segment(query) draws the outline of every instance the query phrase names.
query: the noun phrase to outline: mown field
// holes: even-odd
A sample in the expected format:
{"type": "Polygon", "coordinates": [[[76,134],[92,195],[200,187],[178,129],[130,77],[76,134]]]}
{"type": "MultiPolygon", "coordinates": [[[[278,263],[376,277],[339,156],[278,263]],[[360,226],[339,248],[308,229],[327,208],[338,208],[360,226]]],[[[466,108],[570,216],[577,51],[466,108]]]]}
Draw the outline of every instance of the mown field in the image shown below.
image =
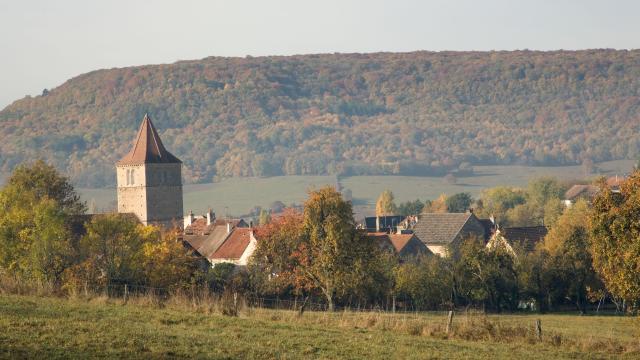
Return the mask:
{"type": "Polygon", "coordinates": [[[9,295],[1,295],[0,300],[0,357],[9,359],[30,358],[142,358],[295,359],[300,358],[321,359],[389,359],[466,358],[490,359],[503,358],[533,359],[566,358],[638,358],[640,354],[640,320],[632,317],[553,315],[458,316],[454,318],[454,335],[448,337],[443,331],[446,316],[440,313],[424,314],[392,314],[344,312],[330,313],[306,312],[301,318],[293,311],[254,309],[241,311],[240,317],[229,317],[195,307],[134,303],[124,304],[120,301],[103,298],[88,300],[9,295]],[[531,331],[536,318],[543,319],[543,341],[538,342],[531,331]]]}
{"type": "MultiPolygon", "coordinates": [[[[388,189],[393,191],[397,201],[436,199],[441,193],[450,194],[465,191],[477,196],[484,188],[502,185],[525,186],[530,179],[541,176],[552,176],[568,180],[584,178],[582,166],[560,167],[501,166],[475,166],[475,176],[459,178],[456,184],[447,184],[442,177],[386,176],[360,176],[341,179],[342,186],[351,190],[353,195],[355,208],[359,215],[372,213],[376,199],[383,190],[388,189]]],[[[216,183],[204,184],[186,185],[184,191],[185,211],[192,210],[197,214],[206,211],[210,206],[218,214],[243,215],[256,205],[266,207],[274,201],[278,200],[287,204],[304,202],[308,189],[328,184],[335,185],[336,179],[332,176],[283,176],[264,178],[231,178],[216,183]]],[[[80,193],[86,201],[94,203],[97,211],[115,208],[115,188],[109,189],[80,189],[80,193]]],[[[635,162],[628,160],[621,160],[597,164],[601,175],[621,175],[629,172],[635,162]]]]}

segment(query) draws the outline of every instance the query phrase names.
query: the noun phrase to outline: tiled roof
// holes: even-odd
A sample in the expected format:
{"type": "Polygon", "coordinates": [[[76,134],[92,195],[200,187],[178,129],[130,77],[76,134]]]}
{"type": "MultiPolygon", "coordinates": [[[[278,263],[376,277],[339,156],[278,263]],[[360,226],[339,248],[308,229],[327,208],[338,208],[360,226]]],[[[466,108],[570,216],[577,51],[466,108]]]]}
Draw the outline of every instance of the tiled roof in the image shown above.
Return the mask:
{"type": "Polygon", "coordinates": [[[619,188],[622,182],[623,182],[627,179],[626,178],[625,176],[620,176],[616,175],[616,176],[609,177],[606,181],[607,185],[611,188],[619,188]]]}
{"type": "Polygon", "coordinates": [[[424,213],[419,216],[418,221],[414,228],[414,233],[424,244],[449,244],[453,242],[458,234],[473,215],[475,217],[472,213],[424,213]]]}
{"type": "Polygon", "coordinates": [[[565,200],[574,200],[580,197],[584,197],[588,199],[591,199],[596,196],[599,191],[599,187],[594,185],[582,185],[578,184],[572,186],[565,194],[565,200]]]}
{"type": "Polygon", "coordinates": [[[507,240],[510,245],[518,244],[519,246],[523,246],[526,251],[533,251],[538,243],[542,242],[549,231],[545,226],[534,226],[532,227],[515,227],[500,229],[500,234],[507,240]]]}
{"type": "Polygon", "coordinates": [[[391,243],[397,252],[400,253],[409,242],[414,236],[414,234],[389,234],[388,236],[391,243]]]}
{"type": "Polygon", "coordinates": [[[132,148],[129,153],[122,158],[117,165],[136,165],[150,163],[182,163],[179,159],[165,149],[155,128],[149,116],[146,113],[141,125],[132,148]]]}
{"type": "Polygon", "coordinates": [[[197,218],[185,230],[183,238],[188,244],[202,256],[208,259],[212,259],[216,253],[237,230],[248,230],[246,222],[242,219],[232,219],[228,220],[222,219],[215,219],[211,225],[207,225],[207,218],[197,218]],[[230,229],[227,228],[227,224],[231,224],[230,229]]]}
{"type": "Polygon", "coordinates": [[[235,228],[231,234],[226,239],[222,245],[211,255],[210,259],[239,259],[246,249],[250,242],[250,238],[252,229],[248,228],[235,228]]]}

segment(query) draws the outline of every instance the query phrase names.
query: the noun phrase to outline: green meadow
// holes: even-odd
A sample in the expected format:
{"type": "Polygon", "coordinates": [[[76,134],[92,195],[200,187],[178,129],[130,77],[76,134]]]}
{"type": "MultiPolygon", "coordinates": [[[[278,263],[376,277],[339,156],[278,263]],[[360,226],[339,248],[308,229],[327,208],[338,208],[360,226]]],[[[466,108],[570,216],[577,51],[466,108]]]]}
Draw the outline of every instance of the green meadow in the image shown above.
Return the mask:
{"type": "Polygon", "coordinates": [[[145,298],[131,300],[126,304],[119,300],[104,297],[67,299],[16,295],[0,295],[0,358],[12,359],[105,358],[202,358],[225,359],[429,359],[433,358],[514,359],[577,359],[638,358],[640,354],[640,323],[638,318],[617,316],[531,315],[455,315],[450,335],[445,332],[446,315],[442,313],[406,314],[339,312],[306,312],[301,316],[291,310],[243,309],[238,317],[224,316],[210,307],[193,305],[189,302],[159,304],[145,298]],[[539,340],[533,329],[536,319],[541,319],[543,337],[539,340]]]}
{"type": "MultiPolygon", "coordinates": [[[[525,186],[530,179],[542,176],[552,176],[565,180],[584,179],[585,175],[581,166],[561,167],[503,166],[475,166],[475,176],[458,178],[455,184],[447,184],[442,177],[390,176],[361,176],[341,178],[341,186],[352,191],[356,213],[360,215],[372,213],[376,199],[383,190],[388,189],[393,191],[397,201],[436,199],[441,193],[450,194],[461,192],[469,192],[476,197],[485,188],[501,185],[516,186],[525,186]]],[[[186,185],[184,189],[184,205],[185,211],[193,210],[195,214],[202,213],[210,206],[219,216],[225,214],[238,216],[248,213],[251,208],[257,205],[265,207],[277,200],[287,204],[304,202],[307,190],[328,184],[335,185],[337,179],[333,176],[280,176],[264,178],[230,178],[215,183],[186,185]]],[[[84,200],[93,204],[96,211],[115,209],[115,188],[108,189],[79,189],[84,200]]],[[[607,176],[622,175],[631,171],[634,162],[630,160],[620,160],[597,164],[598,174],[607,176]]]]}

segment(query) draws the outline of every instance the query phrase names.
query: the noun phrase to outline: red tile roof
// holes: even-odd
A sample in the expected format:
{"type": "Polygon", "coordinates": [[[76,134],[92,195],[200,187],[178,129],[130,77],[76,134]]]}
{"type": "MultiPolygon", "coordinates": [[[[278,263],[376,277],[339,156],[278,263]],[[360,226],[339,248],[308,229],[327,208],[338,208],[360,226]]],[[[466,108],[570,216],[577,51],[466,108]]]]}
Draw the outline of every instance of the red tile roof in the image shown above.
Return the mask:
{"type": "Polygon", "coordinates": [[[396,252],[400,253],[403,249],[408,243],[414,235],[412,234],[390,234],[388,236],[392,245],[393,245],[396,251],[396,252]]]}
{"type": "Polygon", "coordinates": [[[182,163],[179,159],[165,149],[155,128],[149,116],[145,114],[132,149],[118,163],[118,165],[137,165],[149,163],[182,163]]]}
{"type": "Polygon", "coordinates": [[[251,228],[235,228],[222,245],[211,255],[210,259],[239,259],[246,249],[250,242],[250,238],[252,230],[251,228]]]}

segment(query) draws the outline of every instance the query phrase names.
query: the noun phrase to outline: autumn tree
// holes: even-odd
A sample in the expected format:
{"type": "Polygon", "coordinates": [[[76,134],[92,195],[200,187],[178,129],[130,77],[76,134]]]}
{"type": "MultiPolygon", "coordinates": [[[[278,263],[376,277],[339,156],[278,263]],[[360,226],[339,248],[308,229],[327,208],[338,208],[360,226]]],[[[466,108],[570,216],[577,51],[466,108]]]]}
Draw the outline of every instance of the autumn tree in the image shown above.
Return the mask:
{"type": "Polygon", "coordinates": [[[73,261],[74,251],[68,222],[70,215],[83,211],[83,205],[79,200],[73,188],[65,177],[61,176],[54,168],[39,161],[31,165],[22,165],[10,176],[7,184],[0,192],[0,268],[28,279],[56,284],[60,281],[63,270],[73,261]]]}
{"type": "Polygon", "coordinates": [[[395,215],[397,211],[397,207],[394,201],[394,197],[393,193],[389,190],[384,190],[380,195],[377,200],[376,205],[376,216],[395,215]]]}
{"type": "Polygon", "coordinates": [[[32,192],[37,200],[45,198],[51,199],[57,203],[66,214],[83,214],[86,210],[86,204],[80,200],[80,197],[75,190],[67,177],[63,176],[52,166],[47,164],[43,160],[38,160],[31,164],[24,164],[17,167],[9,178],[7,184],[28,192],[32,192]]]}
{"type": "Polygon", "coordinates": [[[251,273],[258,284],[265,284],[266,290],[282,292],[289,288],[300,294],[313,294],[317,292],[326,299],[329,309],[334,310],[336,298],[343,298],[348,294],[359,296],[367,296],[360,291],[367,288],[373,276],[385,273],[376,267],[381,251],[371,238],[364,236],[356,230],[351,203],[343,199],[340,193],[330,186],[310,192],[302,214],[291,210],[275,218],[268,224],[259,228],[256,233],[260,240],[251,261],[251,273]]]}
{"type": "Polygon", "coordinates": [[[557,290],[564,288],[563,297],[572,299],[581,313],[585,313],[588,300],[588,291],[597,289],[599,283],[592,265],[592,259],[589,249],[590,241],[588,227],[588,205],[585,201],[581,200],[565,211],[558,219],[547,235],[544,240],[543,247],[550,255],[550,264],[555,274],[554,286],[557,290]]]}
{"type": "Polygon", "coordinates": [[[139,226],[137,230],[140,234],[142,241],[142,260],[141,265],[143,269],[144,281],[146,285],[156,288],[170,289],[185,288],[194,283],[201,274],[197,274],[201,269],[201,264],[198,259],[193,253],[193,251],[184,246],[176,230],[166,230],[153,226],[139,226]]]}
{"type": "Polygon", "coordinates": [[[424,205],[423,212],[430,213],[444,213],[448,211],[447,205],[446,203],[447,197],[445,194],[441,194],[438,198],[424,205]]]}
{"type": "Polygon", "coordinates": [[[621,184],[619,192],[614,192],[601,182],[601,190],[593,202],[593,211],[589,219],[590,229],[592,238],[591,247],[591,252],[596,270],[613,296],[623,299],[633,309],[637,309],[640,304],[640,244],[640,171],[635,171],[621,184]]]}
{"type": "Polygon", "coordinates": [[[259,240],[256,248],[249,262],[249,272],[256,290],[261,293],[282,294],[292,290],[298,294],[302,294],[304,290],[310,287],[307,281],[296,277],[295,269],[298,265],[298,259],[295,255],[303,241],[303,217],[301,213],[293,209],[286,209],[283,213],[275,217],[269,222],[259,226],[256,230],[256,236],[259,240]]]}
{"type": "Polygon", "coordinates": [[[144,283],[144,257],[142,252],[143,238],[137,221],[130,217],[117,214],[107,214],[94,217],[90,222],[85,225],[86,231],[79,244],[79,262],[65,273],[66,282],[68,287],[75,287],[86,284],[96,289],[104,288],[108,289],[111,285],[135,284],[139,285],[144,283]]]}

